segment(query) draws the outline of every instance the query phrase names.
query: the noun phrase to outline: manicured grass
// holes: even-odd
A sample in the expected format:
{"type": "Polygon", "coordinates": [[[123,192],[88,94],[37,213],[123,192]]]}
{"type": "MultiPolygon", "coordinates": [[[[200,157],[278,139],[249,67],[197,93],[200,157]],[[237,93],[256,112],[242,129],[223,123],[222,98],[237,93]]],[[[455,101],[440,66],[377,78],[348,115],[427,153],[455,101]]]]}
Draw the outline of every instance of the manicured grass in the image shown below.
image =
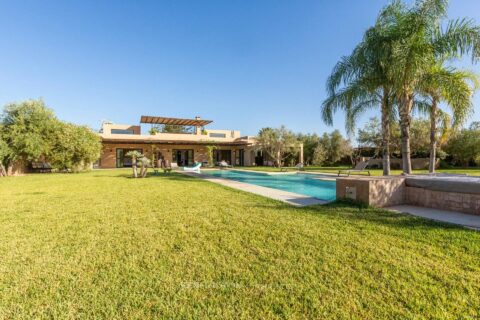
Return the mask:
{"type": "Polygon", "coordinates": [[[224,319],[289,318],[376,319],[423,318],[451,319],[480,317],[480,233],[474,231],[380,210],[358,208],[345,204],[304,208],[295,208],[282,203],[178,174],[131,180],[129,170],[110,170],[78,174],[50,174],[0,179],[0,318],[118,318],[220,318],[224,319]]]}
{"type": "MultiPolygon", "coordinates": [[[[435,170],[439,173],[445,173],[464,174],[476,176],[480,176],[480,168],[463,168],[441,169],[435,170]]],[[[313,166],[304,167],[306,171],[318,172],[331,173],[338,173],[339,170],[351,169],[352,168],[347,166],[325,167],[313,166]]],[[[280,168],[272,167],[261,166],[257,167],[234,167],[249,170],[271,172],[280,172],[280,168]]],[[[371,174],[375,176],[379,176],[383,175],[383,171],[380,169],[370,169],[371,174]]],[[[428,173],[428,170],[414,170],[414,174],[423,174],[428,173]]],[[[403,172],[400,170],[392,170],[391,173],[393,175],[399,175],[403,172]]],[[[289,171],[297,171],[297,169],[293,167],[285,167],[289,171]]]]}

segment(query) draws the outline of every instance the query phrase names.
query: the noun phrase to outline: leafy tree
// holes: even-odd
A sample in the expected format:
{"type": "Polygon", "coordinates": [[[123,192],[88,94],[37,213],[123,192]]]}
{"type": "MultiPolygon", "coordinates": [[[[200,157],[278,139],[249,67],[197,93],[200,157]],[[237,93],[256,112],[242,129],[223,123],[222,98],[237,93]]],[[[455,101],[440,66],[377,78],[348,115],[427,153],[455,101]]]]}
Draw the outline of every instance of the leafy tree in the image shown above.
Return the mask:
{"type": "MultiPolygon", "coordinates": [[[[427,157],[429,152],[430,140],[429,141],[430,127],[430,122],[426,119],[412,119],[411,132],[412,141],[411,146],[413,155],[417,157],[427,157]]],[[[379,119],[374,117],[369,120],[364,126],[364,127],[358,130],[358,135],[357,140],[360,145],[371,147],[381,151],[381,125],[379,119]]],[[[401,136],[399,125],[397,122],[391,122],[391,147],[390,149],[392,154],[400,154],[401,142],[401,136]]],[[[442,123],[442,130],[444,125],[442,123]]],[[[443,154],[439,148],[439,151],[443,154]]]]}
{"type": "Polygon", "coordinates": [[[471,123],[469,129],[471,130],[475,130],[480,131],[480,121],[475,121],[471,123]]]}
{"type": "Polygon", "coordinates": [[[8,146],[9,150],[9,156],[4,160],[4,164],[8,167],[12,166],[14,162],[19,161],[24,162],[31,161],[35,161],[50,154],[52,146],[52,138],[56,129],[58,121],[52,110],[46,107],[42,100],[30,100],[20,103],[13,103],[6,106],[0,119],[2,124],[0,134],[8,146]]]}
{"type": "Polygon", "coordinates": [[[327,162],[332,165],[337,163],[346,157],[349,157],[351,159],[353,151],[350,141],[345,139],[341,134],[339,130],[336,130],[329,134],[325,132],[320,139],[319,146],[325,150],[326,156],[325,162],[327,162]]]}
{"type": "Polygon", "coordinates": [[[428,119],[413,119],[410,128],[410,136],[412,137],[411,142],[412,155],[416,157],[427,157],[429,153],[430,140],[429,139],[430,128],[430,124],[428,119]]]}
{"type": "Polygon", "coordinates": [[[276,165],[280,168],[282,166],[282,162],[289,153],[294,153],[298,151],[299,142],[294,134],[284,126],[279,127],[281,128],[265,128],[261,129],[257,137],[257,143],[259,148],[268,154],[271,158],[275,160],[276,165]]]}
{"type": "Polygon", "coordinates": [[[480,130],[465,129],[453,135],[450,139],[445,147],[445,149],[449,155],[451,155],[456,163],[465,166],[469,166],[473,162],[480,166],[480,130]]]}
{"type": "Polygon", "coordinates": [[[321,166],[324,164],[327,159],[327,151],[323,145],[322,144],[318,144],[315,148],[314,150],[312,162],[313,165],[321,166]]]}
{"type": "Polygon", "coordinates": [[[301,133],[297,135],[297,138],[302,144],[303,142],[304,160],[305,164],[309,164],[313,163],[314,156],[315,150],[319,144],[320,140],[320,137],[316,134],[301,134],[301,133]]]}
{"type": "Polygon", "coordinates": [[[90,129],[88,127],[80,126],[69,123],[58,122],[55,132],[55,139],[51,150],[49,153],[48,158],[54,167],[63,170],[68,170],[77,171],[84,168],[98,159],[101,151],[101,144],[99,136],[90,129]]]}
{"type": "Polygon", "coordinates": [[[11,150],[5,140],[4,141],[1,135],[0,136],[0,177],[8,175],[7,174],[6,167],[7,167],[6,163],[8,163],[11,155],[11,150]]]}

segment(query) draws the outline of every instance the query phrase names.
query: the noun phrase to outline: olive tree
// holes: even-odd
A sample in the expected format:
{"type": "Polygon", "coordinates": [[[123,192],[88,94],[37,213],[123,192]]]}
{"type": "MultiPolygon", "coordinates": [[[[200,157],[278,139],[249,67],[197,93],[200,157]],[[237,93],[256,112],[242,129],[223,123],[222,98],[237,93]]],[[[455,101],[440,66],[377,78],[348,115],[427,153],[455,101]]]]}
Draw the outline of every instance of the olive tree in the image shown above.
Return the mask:
{"type": "Polygon", "coordinates": [[[280,168],[282,166],[282,162],[288,154],[296,152],[299,146],[299,142],[296,137],[294,133],[286,128],[284,125],[279,128],[265,128],[261,129],[257,137],[257,142],[260,149],[268,154],[271,158],[275,160],[276,165],[280,168]]]}
{"type": "Polygon", "coordinates": [[[0,119],[1,124],[0,129],[0,134],[4,142],[8,147],[8,156],[4,156],[3,163],[6,167],[6,172],[16,162],[22,162],[35,161],[45,157],[50,153],[52,146],[54,133],[56,129],[58,121],[52,110],[46,107],[45,103],[41,100],[30,100],[19,103],[13,103],[9,104],[5,107],[0,119]]]}
{"type": "Polygon", "coordinates": [[[63,170],[67,170],[78,171],[85,168],[94,162],[99,158],[101,151],[101,142],[99,136],[88,127],[75,125],[75,124],[59,122],[56,129],[54,141],[48,157],[54,167],[63,170]]]}

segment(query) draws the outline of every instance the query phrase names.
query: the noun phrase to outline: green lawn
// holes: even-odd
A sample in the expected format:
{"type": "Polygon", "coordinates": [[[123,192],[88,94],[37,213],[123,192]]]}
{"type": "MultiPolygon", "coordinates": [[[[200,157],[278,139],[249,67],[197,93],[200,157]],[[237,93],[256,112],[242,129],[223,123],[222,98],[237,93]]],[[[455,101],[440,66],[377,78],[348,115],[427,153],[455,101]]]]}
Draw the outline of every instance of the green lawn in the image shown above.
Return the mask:
{"type": "Polygon", "coordinates": [[[138,318],[204,318],[237,319],[270,318],[395,319],[404,318],[471,319],[480,317],[480,233],[461,228],[380,210],[355,208],[346,204],[299,208],[197,179],[175,174],[137,179],[129,178],[130,172],[125,170],[106,170],[80,174],[49,174],[0,179],[0,319],[25,318],[138,318]]]}
{"type": "MultiPolygon", "coordinates": [[[[446,173],[465,174],[469,175],[480,176],[480,168],[464,168],[442,169],[435,170],[440,173],[446,173]]],[[[339,170],[351,169],[351,167],[347,166],[324,167],[314,166],[305,167],[306,171],[318,172],[331,173],[338,173],[339,170]]],[[[242,169],[258,171],[273,172],[280,172],[280,169],[273,167],[260,166],[258,167],[234,167],[242,169]]],[[[380,169],[371,169],[370,171],[372,175],[379,176],[383,174],[383,171],[380,169]]],[[[414,174],[421,174],[428,173],[428,170],[414,170],[414,174]]],[[[403,172],[400,170],[391,170],[392,175],[399,175],[403,172]]],[[[287,171],[297,171],[297,169],[293,167],[286,167],[287,171]]]]}

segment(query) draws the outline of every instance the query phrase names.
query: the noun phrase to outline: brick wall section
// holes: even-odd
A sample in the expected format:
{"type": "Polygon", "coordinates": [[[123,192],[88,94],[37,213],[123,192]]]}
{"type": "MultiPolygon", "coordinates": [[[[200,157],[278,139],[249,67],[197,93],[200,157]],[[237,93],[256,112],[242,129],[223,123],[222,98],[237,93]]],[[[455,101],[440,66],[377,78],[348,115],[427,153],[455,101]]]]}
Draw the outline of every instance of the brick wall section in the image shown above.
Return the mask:
{"type": "MultiPolygon", "coordinates": [[[[194,149],[194,162],[204,162],[208,161],[206,145],[183,145],[147,144],[121,144],[103,143],[103,148],[100,160],[100,168],[116,168],[116,148],[131,149],[142,149],[142,153],[151,159],[153,153],[161,152],[164,158],[172,162],[172,149],[194,149]]],[[[218,150],[232,150],[244,149],[245,155],[244,159],[246,166],[251,165],[253,157],[250,148],[242,147],[235,147],[219,146],[218,150]]],[[[232,161],[234,160],[232,153],[232,161]]]]}
{"type": "Polygon", "coordinates": [[[480,215],[480,194],[471,194],[450,192],[427,190],[427,189],[411,187],[406,187],[406,203],[408,204],[433,208],[447,210],[455,211],[472,214],[480,215]]]}

